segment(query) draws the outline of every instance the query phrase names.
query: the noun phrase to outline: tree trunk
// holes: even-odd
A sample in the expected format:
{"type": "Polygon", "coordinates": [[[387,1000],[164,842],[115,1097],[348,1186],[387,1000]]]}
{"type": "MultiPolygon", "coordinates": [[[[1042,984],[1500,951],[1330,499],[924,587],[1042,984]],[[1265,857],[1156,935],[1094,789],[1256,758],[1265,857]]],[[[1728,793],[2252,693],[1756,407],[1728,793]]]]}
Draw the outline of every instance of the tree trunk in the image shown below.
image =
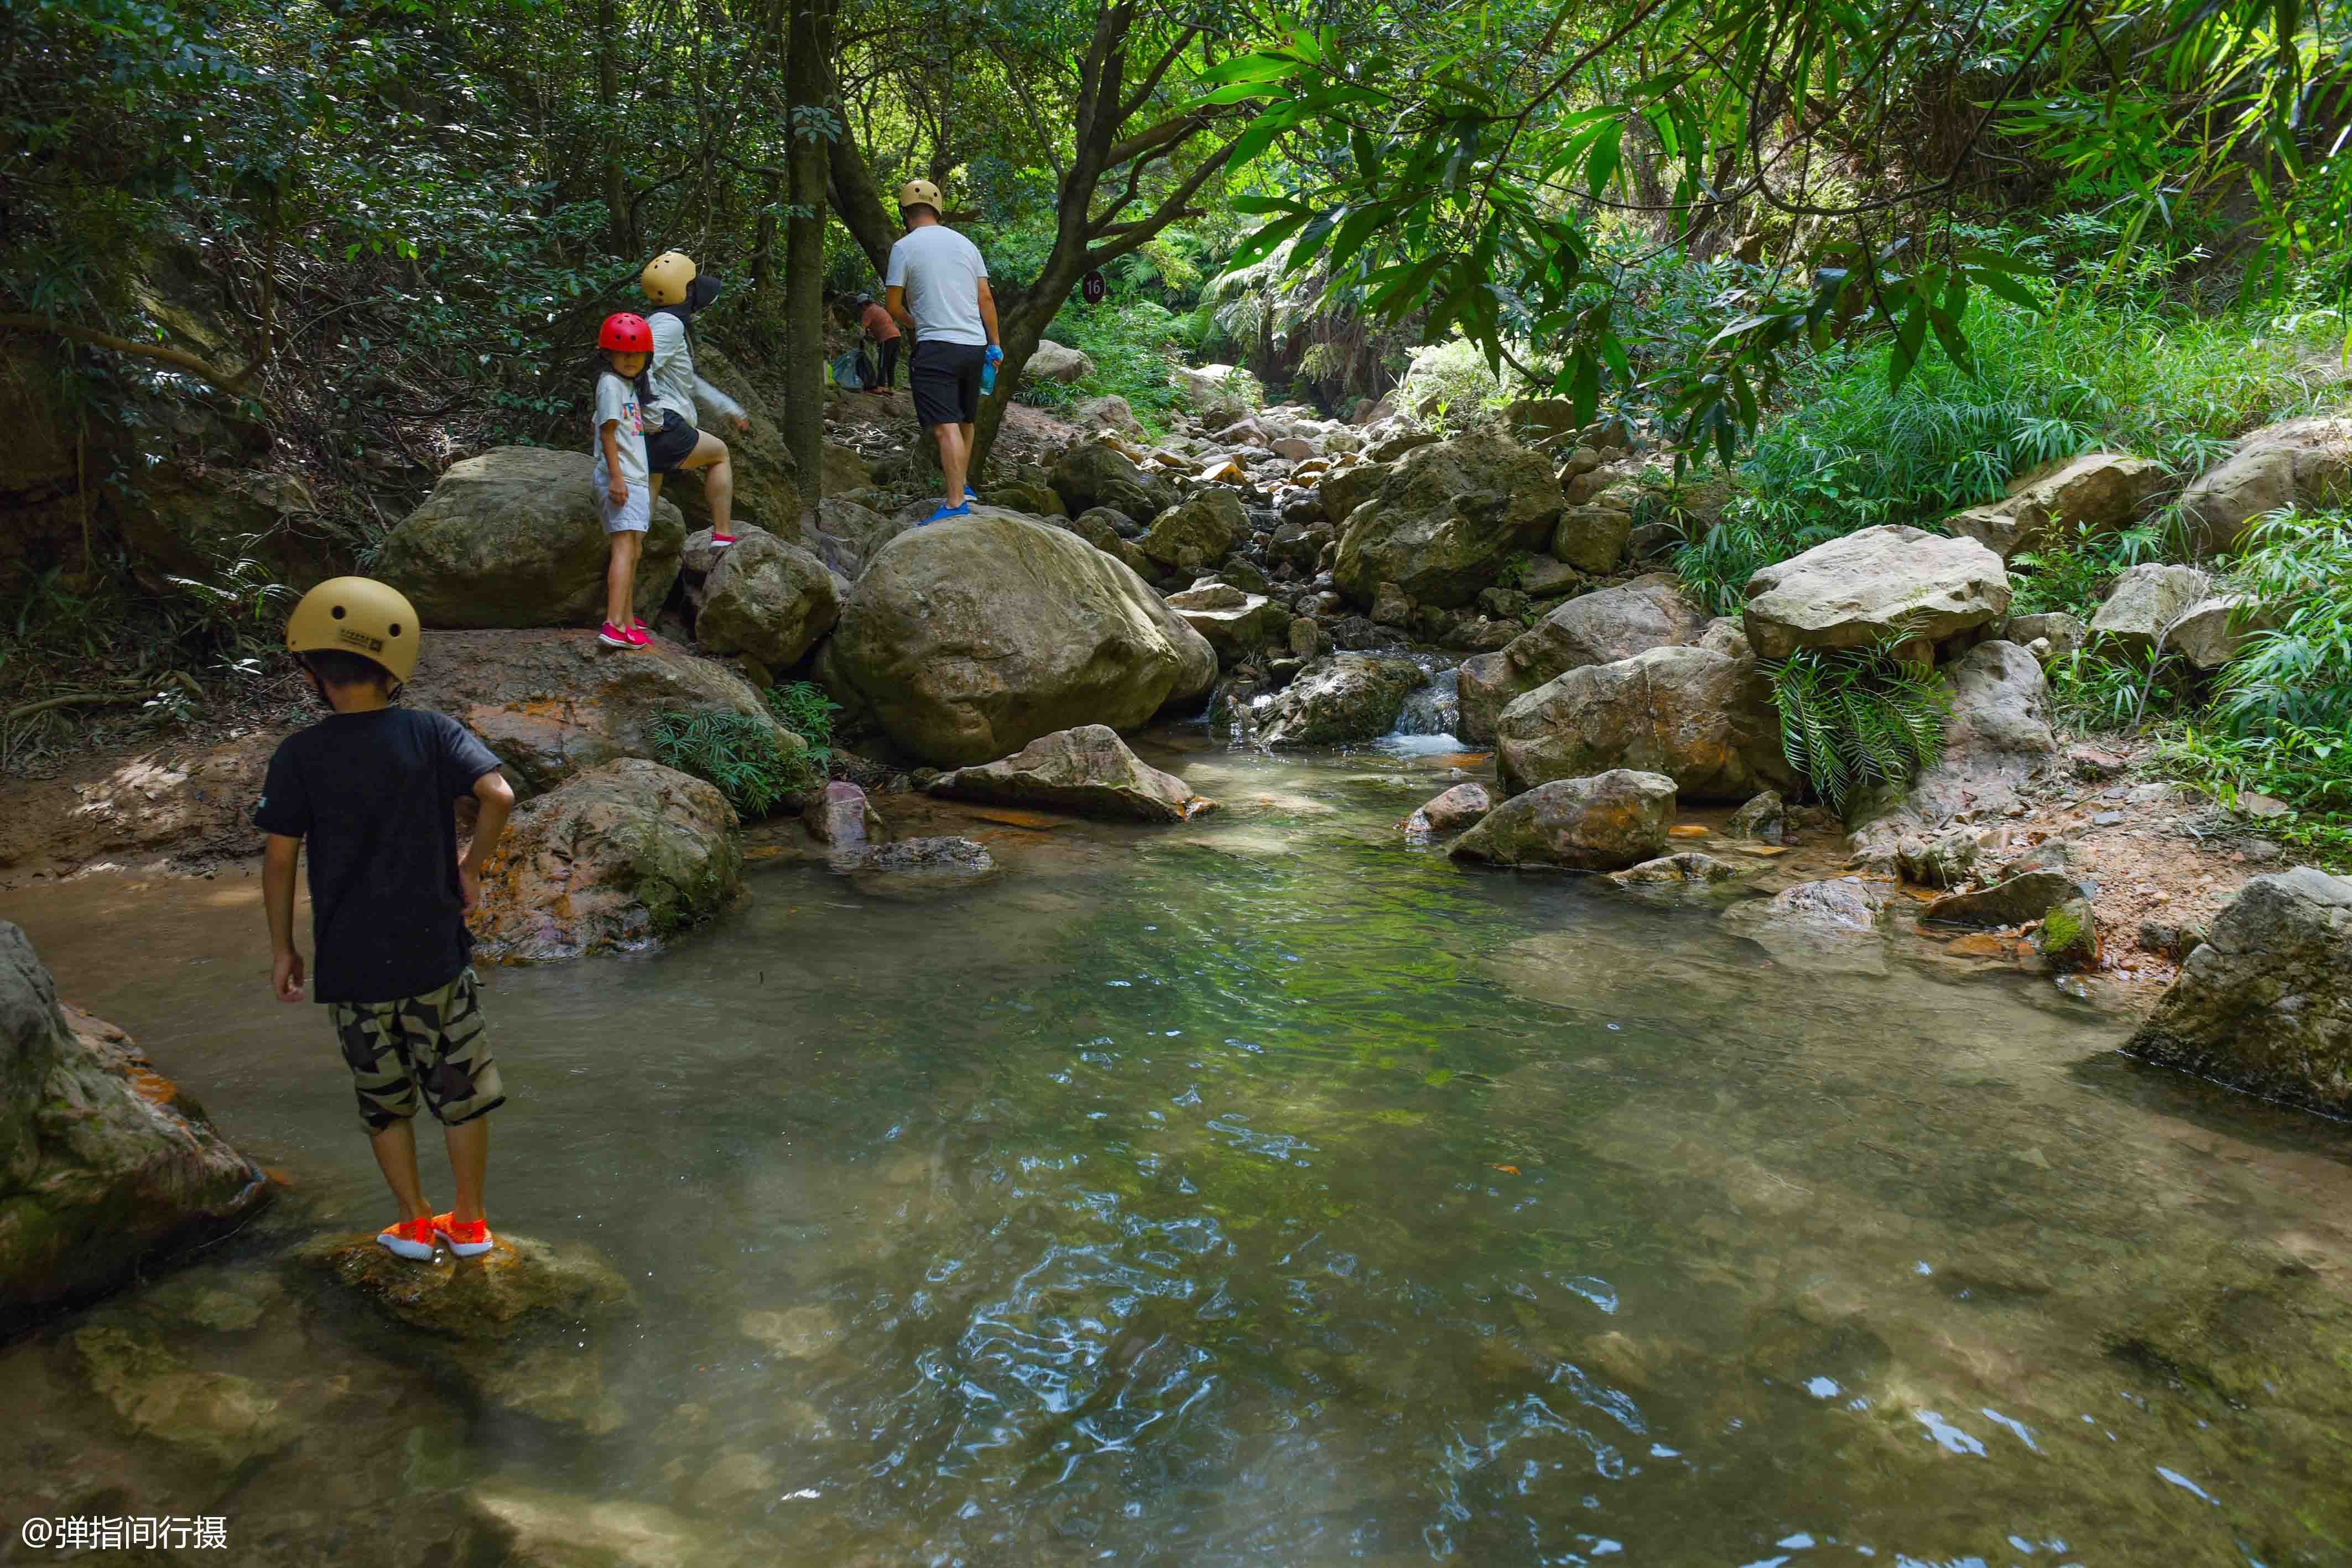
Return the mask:
{"type": "Polygon", "coordinates": [[[619,152],[623,144],[619,110],[620,75],[623,44],[617,0],[598,0],[596,14],[598,49],[598,100],[604,148],[602,175],[603,196],[608,214],[607,242],[614,254],[633,258],[637,250],[625,168],[619,152]]]}
{"type": "Polygon", "coordinates": [[[828,143],[805,110],[828,109],[831,0],[792,0],[786,71],[791,131],[788,168],[792,215],[788,218],[785,291],[784,436],[797,468],[796,480],[805,507],[814,507],[821,498],[824,356],[823,285],[828,143]]]}

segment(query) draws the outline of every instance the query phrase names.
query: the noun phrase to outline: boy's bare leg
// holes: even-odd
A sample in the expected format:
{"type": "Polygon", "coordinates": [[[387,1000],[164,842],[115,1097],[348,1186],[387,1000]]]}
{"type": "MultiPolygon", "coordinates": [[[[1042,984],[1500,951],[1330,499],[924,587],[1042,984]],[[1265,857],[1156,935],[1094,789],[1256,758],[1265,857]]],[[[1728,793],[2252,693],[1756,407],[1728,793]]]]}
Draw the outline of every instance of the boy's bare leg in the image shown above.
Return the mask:
{"type": "Polygon", "coordinates": [[[611,552],[607,576],[607,619],[614,627],[626,630],[633,617],[634,578],[644,536],[635,530],[625,530],[610,535],[611,552]]]}
{"type": "Polygon", "coordinates": [[[382,1131],[370,1134],[371,1144],[381,1170],[400,1207],[402,1220],[430,1219],[434,1213],[422,1196],[412,1119],[401,1116],[382,1131]]]}
{"type": "Polygon", "coordinates": [[[450,1212],[453,1222],[463,1224],[486,1218],[483,1206],[488,1144],[488,1117],[485,1115],[444,1130],[456,1188],[455,1205],[450,1212]]]}
{"type": "Polygon", "coordinates": [[[703,432],[693,453],[687,458],[683,467],[705,469],[704,486],[715,533],[731,535],[731,503],[733,492],[731,456],[724,441],[703,432]]]}
{"type": "Polygon", "coordinates": [[[938,444],[943,479],[944,505],[950,508],[962,503],[969,451],[969,427],[950,423],[932,427],[938,444]]]}

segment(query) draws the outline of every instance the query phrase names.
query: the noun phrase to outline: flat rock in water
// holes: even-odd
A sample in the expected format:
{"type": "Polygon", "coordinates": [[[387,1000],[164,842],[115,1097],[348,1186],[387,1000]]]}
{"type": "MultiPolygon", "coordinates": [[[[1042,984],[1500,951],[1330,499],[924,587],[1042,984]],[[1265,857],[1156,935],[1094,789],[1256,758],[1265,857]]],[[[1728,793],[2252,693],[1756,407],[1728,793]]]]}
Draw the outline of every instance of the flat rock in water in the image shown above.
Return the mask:
{"type": "Polygon", "coordinates": [[[1459,839],[1449,852],[1456,859],[1511,865],[1541,865],[1601,872],[1622,869],[1656,857],[1664,851],[1675,798],[1675,781],[1659,774],[1618,768],[1591,777],[1546,782],[1502,802],[1459,839]]]}
{"type": "Polygon", "coordinates": [[[1727,881],[1740,874],[1736,867],[1700,852],[1682,852],[1645,862],[1609,875],[1611,880],[1622,885],[1693,883],[1710,885],[1727,881]]]}
{"type": "Polygon", "coordinates": [[[294,1253],[297,1263],[369,1302],[387,1320],[442,1341],[503,1342],[533,1328],[571,1325],[587,1317],[635,1306],[627,1283],[594,1250],[577,1243],[553,1244],[500,1231],[492,1251],[472,1259],[457,1259],[444,1248],[429,1264],[396,1257],[377,1244],[373,1234],[325,1236],[306,1244],[294,1253]]]}
{"type": "Polygon", "coordinates": [[[1833,539],[1756,572],[1748,583],[1744,622],[1748,640],[1759,658],[1780,659],[1802,647],[1846,648],[1894,644],[1916,639],[1938,642],[2005,616],[2011,593],[2000,556],[1973,538],[1943,537],[1900,525],[1880,525],[1833,539]]]}
{"type": "Polygon", "coordinates": [[[994,875],[998,866],[984,846],[968,837],[933,836],[899,840],[875,849],[851,868],[858,875],[861,886],[879,893],[926,894],[951,890],[994,875]]]}
{"type": "Polygon", "coordinates": [[[2352,880],[2301,867],[2253,878],[2216,918],[2205,941],[2191,952],[2153,1016],[2125,1047],[2134,1054],[2339,1117],[2352,1115],[2352,880]]]}
{"type": "Polygon", "coordinates": [[[466,1493],[453,1561],[462,1564],[498,1564],[501,1568],[763,1568],[788,1558],[772,1543],[763,1549],[720,1532],[674,1511],[648,1503],[601,1500],[518,1487],[485,1486],[466,1493]]]}
{"type": "Polygon", "coordinates": [[[1213,808],[1213,803],[1193,793],[1181,779],[1142,762],[1111,727],[1091,724],[1038,737],[1011,757],[940,775],[929,786],[930,793],[943,797],[1061,810],[1083,816],[1151,821],[1182,821],[1213,808]]]}
{"type": "Polygon", "coordinates": [[[1732,929],[1761,945],[1778,961],[1797,968],[1835,973],[1885,974],[1887,966],[1879,922],[1892,897],[1887,886],[1857,876],[1798,883],[1784,889],[1769,901],[1756,901],[1727,911],[1724,919],[1732,929]]]}

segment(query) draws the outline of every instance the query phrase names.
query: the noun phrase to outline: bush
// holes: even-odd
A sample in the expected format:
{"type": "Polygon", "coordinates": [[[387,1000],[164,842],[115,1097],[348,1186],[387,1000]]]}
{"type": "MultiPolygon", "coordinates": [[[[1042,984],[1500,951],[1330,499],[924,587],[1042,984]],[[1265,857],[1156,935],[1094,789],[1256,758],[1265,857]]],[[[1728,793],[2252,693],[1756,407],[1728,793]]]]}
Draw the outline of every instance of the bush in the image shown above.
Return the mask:
{"type": "Polygon", "coordinates": [[[1488,405],[1502,397],[1502,387],[1475,343],[1458,338],[1446,343],[1414,348],[1412,362],[1394,395],[1395,405],[1408,418],[1451,434],[1460,434],[1473,424],[1488,405]],[[1419,413],[1424,404],[1432,405],[1429,414],[1419,413]]]}
{"type": "Polygon", "coordinates": [[[1784,757],[1821,799],[1841,813],[1865,789],[1881,784],[1902,789],[1941,758],[1950,697],[1942,679],[1933,672],[1901,662],[1885,650],[1843,652],[1804,649],[1767,666],[1780,716],[1784,757]]]}
{"type": "Polygon", "coordinates": [[[1155,434],[1163,432],[1184,399],[1169,382],[1170,371],[1181,361],[1180,350],[1185,326],[1184,319],[1147,299],[1110,299],[1097,307],[1077,300],[1065,305],[1045,333],[1046,338],[1087,353],[1096,367],[1093,374],[1078,383],[1024,382],[1019,400],[1044,408],[1066,408],[1093,398],[1114,394],[1124,398],[1139,421],[1155,434]]]}
{"type": "Polygon", "coordinates": [[[713,784],[746,821],[763,819],[780,806],[824,781],[824,761],[814,751],[795,752],[781,742],[773,729],[751,716],[728,710],[669,710],[656,715],[648,727],[656,761],[713,784]]]}

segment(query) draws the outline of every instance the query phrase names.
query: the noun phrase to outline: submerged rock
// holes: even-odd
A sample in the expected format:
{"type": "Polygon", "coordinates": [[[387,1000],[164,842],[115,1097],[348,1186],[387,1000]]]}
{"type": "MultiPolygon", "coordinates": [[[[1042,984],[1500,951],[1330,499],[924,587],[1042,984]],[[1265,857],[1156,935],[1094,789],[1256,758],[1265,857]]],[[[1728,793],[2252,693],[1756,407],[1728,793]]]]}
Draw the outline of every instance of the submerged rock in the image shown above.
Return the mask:
{"type": "Polygon", "coordinates": [[[1597,872],[1615,871],[1657,857],[1664,851],[1676,798],[1674,780],[1656,773],[1617,768],[1591,777],[1555,780],[1537,786],[1503,802],[1453,844],[1453,858],[1509,865],[1541,865],[1597,872]]]}
{"type": "Polygon", "coordinates": [[[1258,744],[1268,747],[1342,745],[1373,740],[1393,729],[1408,696],[1429,682],[1427,672],[1412,659],[1378,657],[1344,652],[1321,659],[1305,668],[1266,707],[1258,735],[1258,744]]]}
{"type": "Polygon", "coordinates": [[[474,731],[500,758],[523,794],[550,789],[577,774],[626,758],[652,757],[651,726],[661,714],[721,709],[740,714],[793,751],[804,748],[801,739],[777,724],[757,689],[725,666],[662,641],[632,653],[603,648],[591,630],[430,632],[423,639],[417,678],[403,691],[404,702],[442,711],[474,731]]]}
{"type": "Polygon", "coordinates": [[[666,1508],[646,1503],[600,1500],[518,1487],[486,1486],[466,1492],[452,1561],[467,1568],[763,1568],[787,1557],[773,1543],[755,1545],[666,1508]]]}
{"type": "Polygon", "coordinates": [[[1132,571],[1069,531],[983,507],[971,515],[901,535],[878,551],[850,596],[820,662],[820,674],[835,695],[868,711],[907,751],[936,766],[954,767],[1002,758],[1041,736],[1081,725],[1139,726],[1167,705],[1204,697],[1213,684],[1218,662],[1210,645],[1132,571]]]}
{"type": "Polygon", "coordinates": [[[1886,967],[1880,921],[1892,898],[1887,884],[1857,877],[1845,877],[1794,884],[1767,901],[1759,900],[1725,912],[1727,925],[1763,946],[1774,959],[1798,968],[1831,973],[1885,974],[1886,967]]]}
{"type": "Polygon", "coordinates": [[[957,836],[931,836],[899,840],[874,849],[855,869],[884,891],[898,889],[919,891],[961,885],[991,876],[998,868],[984,847],[971,839],[957,836]]]}
{"type": "Polygon", "coordinates": [[[1464,829],[1475,825],[1494,808],[1491,794],[1482,783],[1469,782],[1454,786],[1415,810],[1405,825],[1409,834],[1421,837],[1464,829]]]}
{"type": "Polygon", "coordinates": [[[2339,1116],[2352,1115],[2352,882],[2307,866],[2252,878],[2214,921],[2205,942],[2191,952],[2155,1013],[2124,1049],[2152,1061],[2179,1067],[2240,1088],[2339,1116]]]}
{"type": "Polygon", "coordinates": [[[1109,727],[1094,724],[1039,737],[1010,758],[943,774],[929,784],[929,793],[946,797],[1065,811],[1083,816],[1156,821],[1182,821],[1213,808],[1213,803],[1193,793],[1182,779],[1142,762],[1109,727]]]}
{"type": "Polygon", "coordinates": [[[206,1460],[228,1471],[288,1447],[299,1434],[299,1425],[260,1384],[246,1377],[198,1369],[168,1350],[150,1331],[94,1324],[74,1333],[73,1343],[89,1385],[132,1431],[206,1460]]]}
{"type": "Polygon", "coordinates": [[[1509,704],[1496,723],[1498,761],[1504,788],[1514,792],[1552,780],[1622,768],[1668,775],[1687,799],[1742,801],[1766,786],[1793,783],[1781,747],[1769,685],[1755,664],[1696,646],[1656,647],[1628,659],[1573,669],[1509,704]]]}
{"type": "Polygon", "coordinates": [[[1744,625],[1748,641],[1759,658],[1780,659],[1802,647],[1853,648],[1924,640],[1937,643],[2004,617],[2011,596],[2008,577],[2000,557],[1975,539],[1948,538],[1897,525],[1880,525],[1833,539],[1755,572],[1747,587],[1744,625]]]}
{"type": "MultiPolygon", "coordinates": [[[[372,572],[406,593],[426,627],[439,629],[521,628],[591,624],[602,618],[609,552],[588,454],[534,447],[501,447],[457,463],[442,475],[431,497],[386,535],[372,572]]],[[[667,499],[656,505],[635,576],[635,612],[648,620],[657,612],[677,578],[688,524],[678,508],[667,499]]]]}
{"type": "Polygon", "coordinates": [[[436,1338],[456,1341],[506,1341],[531,1328],[570,1326],[587,1317],[634,1304],[626,1281],[593,1249],[580,1243],[551,1243],[500,1230],[491,1252],[458,1260],[443,1249],[430,1263],[394,1257],[367,1234],[326,1235],[304,1244],[292,1255],[297,1267],[368,1301],[386,1321],[436,1338]]]}
{"type": "Polygon", "coordinates": [[[53,980],[19,926],[0,921],[0,1324],[20,1313],[113,1286],[148,1258],[230,1229],[268,1202],[273,1190],[261,1169],[222,1141],[200,1105],[180,1092],[121,1030],[58,1003],[53,980]]]}
{"type": "Polygon", "coordinates": [[[1507,555],[1542,545],[1560,514],[1563,497],[1543,456],[1500,437],[1475,435],[1418,448],[1403,456],[1376,492],[1346,518],[1333,576],[1339,588],[1359,603],[1370,603],[1381,583],[1392,582],[1417,603],[1451,609],[1473,603],[1480,591],[1494,584],[1507,555]]]}
{"type": "Polygon", "coordinates": [[[521,805],[482,879],[482,900],[473,922],[481,957],[515,964],[558,961],[601,952],[638,950],[715,914],[740,891],[742,860],[735,812],[713,785],[650,761],[632,758],[590,770],[521,805]]]}

